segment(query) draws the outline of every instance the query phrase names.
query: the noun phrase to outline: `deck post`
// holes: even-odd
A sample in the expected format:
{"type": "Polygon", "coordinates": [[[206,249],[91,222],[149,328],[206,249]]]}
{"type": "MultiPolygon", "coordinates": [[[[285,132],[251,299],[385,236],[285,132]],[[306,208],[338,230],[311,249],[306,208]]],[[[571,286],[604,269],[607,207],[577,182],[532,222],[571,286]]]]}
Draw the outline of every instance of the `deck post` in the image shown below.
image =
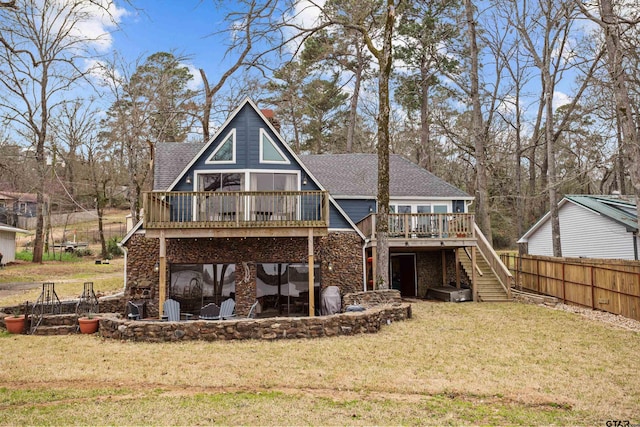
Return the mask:
{"type": "Polygon", "coordinates": [[[459,249],[461,249],[457,247],[454,249],[455,257],[455,267],[456,281],[456,285],[457,289],[461,289],[460,274],[460,264],[459,249]]]}
{"type": "Polygon", "coordinates": [[[162,319],[163,313],[163,305],[166,299],[166,241],[163,229],[160,233],[159,244],[159,308],[159,319],[162,319]]]}
{"type": "Polygon", "coordinates": [[[372,246],[372,290],[376,290],[377,288],[377,248],[376,246],[372,246]]]}
{"type": "Polygon", "coordinates": [[[442,273],[442,286],[445,287],[447,286],[446,279],[446,251],[443,249],[441,249],[441,253],[442,273]]]}
{"type": "Polygon", "coordinates": [[[313,228],[309,228],[308,241],[308,276],[309,284],[308,282],[309,292],[309,317],[314,317],[315,313],[315,301],[314,278],[314,253],[313,232],[313,228]]]}
{"type": "Polygon", "coordinates": [[[471,247],[472,274],[472,279],[471,277],[472,282],[473,294],[473,301],[478,302],[478,293],[476,265],[476,247],[475,245],[471,247]]]}

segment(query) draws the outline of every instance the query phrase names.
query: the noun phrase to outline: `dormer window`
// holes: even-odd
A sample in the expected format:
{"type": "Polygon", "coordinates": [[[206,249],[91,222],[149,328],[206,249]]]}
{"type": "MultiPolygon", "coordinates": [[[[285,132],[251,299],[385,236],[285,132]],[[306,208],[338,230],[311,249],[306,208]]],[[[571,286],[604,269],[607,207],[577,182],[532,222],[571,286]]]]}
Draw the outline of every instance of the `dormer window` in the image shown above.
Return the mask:
{"type": "Polygon", "coordinates": [[[278,147],[270,137],[264,129],[260,129],[260,163],[279,164],[289,164],[290,162],[284,154],[278,147]]]}
{"type": "Polygon", "coordinates": [[[233,128],[225,137],[222,143],[218,146],[207,160],[206,163],[209,164],[234,164],[236,161],[236,132],[233,128]]]}

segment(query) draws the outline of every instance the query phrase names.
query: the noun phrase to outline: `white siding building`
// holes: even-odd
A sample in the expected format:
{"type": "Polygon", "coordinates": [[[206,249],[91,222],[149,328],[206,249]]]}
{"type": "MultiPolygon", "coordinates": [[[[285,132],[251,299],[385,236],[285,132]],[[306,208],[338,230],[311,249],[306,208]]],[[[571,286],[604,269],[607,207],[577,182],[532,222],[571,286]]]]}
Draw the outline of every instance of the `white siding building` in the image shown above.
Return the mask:
{"type": "Polygon", "coordinates": [[[26,230],[21,229],[2,224],[0,224],[0,253],[2,253],[2,259],[0,262],[3,265],[15,261],[16,245],[15,236],[16,238],[16,233],[26,233],[30,234],[30,232],[26,230]]]}
{"type": "MultiPolygon", "coordinates": [[[[626,198],[598,196],[568,195],[563,198],[558,205],[560,226],[562,257],[581,257],[592,258],[638,260],[637,220],[635,212],[635,201],[626,198]]],[[[546,213],[517,243],[527,243],[528,248],[527,252],[531,255],[553,256],[553,252],[550,213],[546,213]]]]}

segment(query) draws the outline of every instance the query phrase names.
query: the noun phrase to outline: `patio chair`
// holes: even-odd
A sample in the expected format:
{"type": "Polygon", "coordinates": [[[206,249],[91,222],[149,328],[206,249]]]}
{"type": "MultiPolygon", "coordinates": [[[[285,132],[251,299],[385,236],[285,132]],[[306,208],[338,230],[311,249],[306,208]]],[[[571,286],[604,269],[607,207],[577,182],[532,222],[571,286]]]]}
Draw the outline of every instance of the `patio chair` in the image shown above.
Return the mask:
{"type": "Polygon", "coordinates": [[[235,317],[236,316],[235,311],[235,301],[230,298],[222,302],[220,309],[220,319],[223,320],[235,317]]]}
{"type": "Polygon", "coordinates": [[[247,316],[247,318],[255,318],[257,313],[257,307],[259,303],[259,302],[257,299],[252,305],[247,316]]]}
{"type": "Polygon", "coordinates": [[[127,316],[129,320],[140,320],[141,317],[140,308],[139,306],[131,301],[127,301],[127,308],[128,314],[127,316]]]}
{"type": "Polygon", "coordinates": [[[180,305],[178,301],[171,299],[167,299],[163,305],[163,312],[166,317],[168,321],[180,321],[180,305]]]}
{"type": "Polygon", "coordinates": [[[210,303],[201,308],[201,309],[199,318],[203,320],[220,320],[220,307],[214,303],[210,303]]]}

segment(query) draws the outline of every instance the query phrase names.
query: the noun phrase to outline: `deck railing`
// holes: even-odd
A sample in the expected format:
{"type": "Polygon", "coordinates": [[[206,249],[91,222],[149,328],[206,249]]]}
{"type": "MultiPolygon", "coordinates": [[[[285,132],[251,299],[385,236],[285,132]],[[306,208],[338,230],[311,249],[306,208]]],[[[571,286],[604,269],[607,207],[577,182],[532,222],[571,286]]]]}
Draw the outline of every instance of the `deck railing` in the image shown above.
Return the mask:
{"type": "MultiPolygon", "coordinates": [[[[445,238],[472,239],[476,237],[474,231],[474,214],[468,214],[455,213],[442,214],[414,213],[408,214],[389,214],[389,220],[388,237],[393,238],[428,238],[441,239],[445,238]]],[[[357,225],[366,237],[371,238],[375,238],[376,222],[376,214],[371,214],[357,225]]]]}
{"type": "Polygon", "coordinates": [[[217,192],[177,192],[144,192],[144,220],[146,228],[223,228],[280,227],[328,227],[329,217],[328,192],[320,191],[217,192]]]}

